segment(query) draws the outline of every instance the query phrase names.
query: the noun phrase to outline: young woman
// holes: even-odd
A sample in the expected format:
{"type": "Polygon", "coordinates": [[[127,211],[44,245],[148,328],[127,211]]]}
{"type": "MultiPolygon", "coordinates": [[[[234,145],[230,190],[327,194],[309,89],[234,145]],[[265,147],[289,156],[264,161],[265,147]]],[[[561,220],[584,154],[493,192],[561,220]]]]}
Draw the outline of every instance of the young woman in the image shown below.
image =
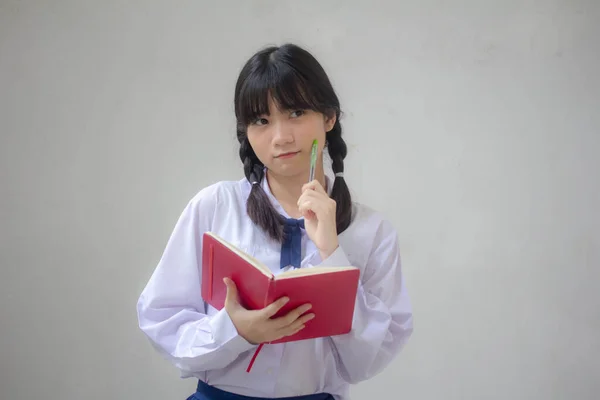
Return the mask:
{"type": "Polygon", "coordinates": [[[242,180],[218,182],[199,191],[185,207],[168,242],[162,257],[139,299],[137,306],[140,327],[158,351],[180,369],[182,376],[198,378],[198,391],[189,398],[201,400],[226,399],[298,398],[303,400],[348,399],[348,385],[369,379],[383,370],[400,351],[412,332],[412,311],[401,270],[398,236],[392,225],[377,212],[352,200],[343,176],[346,145],[342,137],[339,101],[325,71],[313,56],[299,46],[287,45],[263,49],[251,57],[241,71],[235,90],[235,109],[240,156],[246,177],[242,180]],[[360,268],[361,274],[351,332],[344,335],[264,346],[257,358],[252,360],[258,345],[297,332],[311,321],[310,304],[300,306],[283,317],[271,318],[287,299],[279,299],[262,310],[245,310],[239,302],[234,282],[226,279],[227,295],[225,308],[219,311],[206,304],[201,298],[202,234],[207,231],[214,232],[266,264],[276,274],[288,268],[353,265],[360,268]],[[315,180],[308,182],[311,147],[315,138],[320,145],[315,180]],[[333,176],[326,175],[323,163],[323,152],[328,152],[332,165],[333,176]],[[254,364],[248,373],[247,368],[251,360],[254,364]]]}

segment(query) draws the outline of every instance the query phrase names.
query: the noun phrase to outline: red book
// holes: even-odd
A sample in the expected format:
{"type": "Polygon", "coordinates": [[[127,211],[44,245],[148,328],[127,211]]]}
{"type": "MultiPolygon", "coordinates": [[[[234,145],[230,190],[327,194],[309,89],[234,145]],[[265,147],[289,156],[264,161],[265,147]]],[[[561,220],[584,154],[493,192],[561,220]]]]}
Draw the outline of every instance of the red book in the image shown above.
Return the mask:
{"type": "Polygon", "coordinates": [[[279,343],[344,334],[351,330],[360,272],[357,267],[318,267],[293,269],[274,276],[268,267],[213,233],[209,232],[203,235],[202,266],[202,298],[217,310],[223,309],[226,293],[226,287],[223,281],[224,276],[232,279],[236,284],[241,304],[248,309],[262,309],[284,295],[291,299],[273,318],[284,315],[302,304],[309,303],[313,306],[308,312],[316,314],[314,318],[306,323],[306,327],[294,335],[282,338],[270,343],[279,343]]]}

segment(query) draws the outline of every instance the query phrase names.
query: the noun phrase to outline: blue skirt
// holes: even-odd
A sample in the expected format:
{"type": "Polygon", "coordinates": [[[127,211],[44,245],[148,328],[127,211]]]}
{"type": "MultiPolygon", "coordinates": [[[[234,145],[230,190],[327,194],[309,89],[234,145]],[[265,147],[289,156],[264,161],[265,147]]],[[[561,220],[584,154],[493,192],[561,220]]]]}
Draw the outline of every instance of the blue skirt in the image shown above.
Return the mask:
{"type": "MultiPolygon", "coordinates": [[[[271,398],[251,397],[228,392],[222,390],[209,385],[204,382],[199,380],[196,392],[186,400],[274,400],[271,398]]],[[[317,394],[299,396],[279,398],[281,400],[333,400],[333,396],[327,393],[321,393],[317,394]]]]}

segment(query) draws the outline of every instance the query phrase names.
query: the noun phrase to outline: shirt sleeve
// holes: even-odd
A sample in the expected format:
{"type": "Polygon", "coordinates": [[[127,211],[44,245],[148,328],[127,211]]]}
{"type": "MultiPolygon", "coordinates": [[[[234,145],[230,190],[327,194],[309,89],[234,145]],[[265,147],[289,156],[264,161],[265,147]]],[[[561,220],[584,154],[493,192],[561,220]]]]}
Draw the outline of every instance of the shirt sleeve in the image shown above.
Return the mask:
{"type": "Polygon", "coordinates": [[[159,262],[137,302],[137,311],[139,326],[157,351],[182,371],[189,373],[224,368],[233,361],[243,352],[255,347],[239,335],[228,314],[224,309],[211,316],[206,315],[206,305],[201,297],[202,234],[210,228],[217,200],[213,191],[204,190],[200,192],[184,209],[177,222],[159,262]]]}
{"type": "MultiPolygon", "coordinates": [[[[329,338],[333,345],[340,376],[349,383],[356,383],[369,379],[382,371],[397,355],[412,334],[413,328],[412,309],[402,274],[399,246],[397,235],[390,223],[384,221],[378,230],[357,293],[352,330],[348,334],[335,336],[329,338]]],[[[346,266],[351,264],[342,248],[338,247],[336,251],[323,261],[321,265],[336,266],[346,266]]]]}

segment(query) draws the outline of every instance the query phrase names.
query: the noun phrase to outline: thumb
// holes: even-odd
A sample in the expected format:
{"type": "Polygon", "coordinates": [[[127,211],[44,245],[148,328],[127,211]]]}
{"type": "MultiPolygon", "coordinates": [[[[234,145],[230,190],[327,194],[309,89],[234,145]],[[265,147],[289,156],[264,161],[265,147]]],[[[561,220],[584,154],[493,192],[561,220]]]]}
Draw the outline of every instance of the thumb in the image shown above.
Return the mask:
{"type": "Polygon", "coordinates": [[[312,211],[311,210],[307,210],[302,212],[302,216],[307,220],[312,220],[316,218],[316,214],[312,211]]]}
{"type": "Polygon", "coordinates": [[[235,306],[239,305],[239,302],[237,288],[234,282],[229,278],[225,277],[223,280],[227,288],[226,296],[225,301],[225,306],[235,306]]]}

